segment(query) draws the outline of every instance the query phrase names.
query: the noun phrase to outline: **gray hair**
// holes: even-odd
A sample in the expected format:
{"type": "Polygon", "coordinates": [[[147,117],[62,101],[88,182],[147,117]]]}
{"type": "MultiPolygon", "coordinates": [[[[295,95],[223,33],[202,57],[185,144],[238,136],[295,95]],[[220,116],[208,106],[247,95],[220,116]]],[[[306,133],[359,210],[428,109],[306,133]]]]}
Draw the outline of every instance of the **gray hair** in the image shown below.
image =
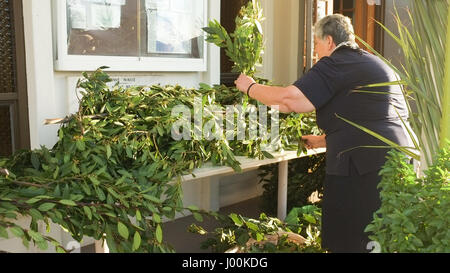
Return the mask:
{"type": "Polygon", "coordinates": [[[346,43],[352,46],[357,46],[355,40],[354,29],[350,18],[339,14],[334,14],[325,17],[320,20],[315,24],[314,29],[314,33],[320,40],[325,40],[327,36],[331,36],[334,42],[337,46],[343,43],[346,43]]]}

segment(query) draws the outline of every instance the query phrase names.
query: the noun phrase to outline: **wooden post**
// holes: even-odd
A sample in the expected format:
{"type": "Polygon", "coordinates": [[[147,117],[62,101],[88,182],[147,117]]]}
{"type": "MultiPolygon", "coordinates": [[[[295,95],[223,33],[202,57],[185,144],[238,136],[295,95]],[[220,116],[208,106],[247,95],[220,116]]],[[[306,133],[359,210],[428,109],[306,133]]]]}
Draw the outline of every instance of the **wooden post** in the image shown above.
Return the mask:
{"type": "Polygon", "coordinates": [[[313,54],[314,49],[313,47],[314,43],[313,38],[314,40],[313,27],[313,0],[306,0],[306,62],[305,66],[307,71],[312,68],[313,64],[313,54]]]}

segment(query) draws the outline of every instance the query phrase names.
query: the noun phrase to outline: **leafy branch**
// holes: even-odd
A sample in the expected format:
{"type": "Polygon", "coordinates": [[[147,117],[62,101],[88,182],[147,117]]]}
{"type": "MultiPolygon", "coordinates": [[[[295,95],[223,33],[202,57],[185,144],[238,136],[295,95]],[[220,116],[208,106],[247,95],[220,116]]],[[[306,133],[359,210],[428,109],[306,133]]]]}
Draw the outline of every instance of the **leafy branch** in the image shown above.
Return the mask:
{"type": "Polygon", "coordinates": [[[216,20],[210,21],[207,27],[203,29],[208,35],[206,41],[225,49],[226,54],[234,64],[232,72],[243,73],[253,77],[256,72],[256,66],[262,63],[262,55],[264,47],[263,34],[261,23],[264,19],[262,9],[258,0],[251,0],[246,6],[242,7],[238,17],[236,19],[236,28],[234,33],[228,33],[224,27],[216,20]]]}

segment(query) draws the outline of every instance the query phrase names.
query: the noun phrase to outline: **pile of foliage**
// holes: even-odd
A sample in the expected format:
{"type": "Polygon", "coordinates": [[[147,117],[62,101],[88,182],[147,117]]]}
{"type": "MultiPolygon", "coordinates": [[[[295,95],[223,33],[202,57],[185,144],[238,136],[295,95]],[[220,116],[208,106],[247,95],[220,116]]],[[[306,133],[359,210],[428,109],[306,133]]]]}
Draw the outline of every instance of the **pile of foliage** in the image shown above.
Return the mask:
{"type": "Polygon", "coordinates": [[[268,217],[265,213],[261,214],[259,219],[250,219],[234,214],[228,216],[224,216],[213,213],[208,213],[219,221],[220,227],[211,232],[205,230],[203,227],[193,224],[189,228],[190,232],[209,237],[202,245],[202,249],[209,249],[213,252],[218,253],[231,252],[229,251],[251,253],[273,253],[284,252],[315,253],[326,252],[321,247],[321,209],[315,206],[311,205],[292,209],[284,222],[276,218],[268,217]]]}
{"type": "MultiPolygon", "coordinates": [[[[9,237],[6,230],[23,239],[23,243],[33,242],[42,249],[47,249],[49,241],[61,252],[67,251],[53,239],[39,233],[37,222],[42,221],[48,224],[52,221],[67,230],[79,242],[85,235],[99,240],[104,238],[112,252],[166,252],[174,250],[163,242],[162,217],[173,219],[176,213],[187,210],[195,214],[195,209],[183,209],[180,179],[181,175],[190,173],[208,160],[221,165],[227,165],[239,170],[239,164],[234,155],[243,155],[260,158],[271,155],[260,149],[261,139],[253,141],[227,141],[223,134],[221,138],[210,141],[195,138],[191,130],[192,139],[177,141],[171,137],[171,128],[177,117],[172,116],[172,108],[180,104],[194,109],[194,96],[202,97],[202,110],[211,105],[221,105],[217,98],[223,102],[230,103],[244,100],[243,95],[236,90],[220,86],[211,87],[204,85],[199,89],[186,89],[179,86],[161,86],[122,88],[118,86],[111,88],[107,85],[111,78],[100,69],[90,75],[84,73],[84,79],[77,85],[84,90],[78,112],[64,120],[65,124],[59,130],[59,142],[50,150],[43,148],[39,150],[18,152],[12,158],[0,160],[0,237],[9,237]],[[13,222],[19,215],[32,217],[30,229],[24,229],[13,222]]],[[[292,119],[301,119],[303,115],[288,115],[281,123],[288,123],[292,119]]],[[[299,136],[291,137],[285,132],[284,139],[297,144],[299,136]]],[[[288,130],[293,130],[287,125],[282,126],[288,130]]]]}
{"type": "Polygon", "coordinates": [[[408,163],[405,155],[395,151],[391,151],[386,164],[381,172],[382,180],[379,186],[382,190],[381,193],[382,207],[375,213],[373,222],[366,228],[366,232],[374,233],[368,238],[379,243],[382,252],[411,252],[434,253],[439,252],[450,253],[450,232],[448,228],[450,224],[450,171],[450,142],[447,142],[446,148],[441,150],[434,161],[435,163],[425,171],[425,177],[418,178],[412,165],[408,163]]]}

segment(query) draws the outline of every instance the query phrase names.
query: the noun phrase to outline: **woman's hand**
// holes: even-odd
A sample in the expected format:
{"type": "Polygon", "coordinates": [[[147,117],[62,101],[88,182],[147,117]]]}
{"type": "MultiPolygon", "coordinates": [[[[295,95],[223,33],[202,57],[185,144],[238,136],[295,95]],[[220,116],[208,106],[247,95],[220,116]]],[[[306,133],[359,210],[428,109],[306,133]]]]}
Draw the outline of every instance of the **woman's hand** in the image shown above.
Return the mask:
{"type": "Polygon", "coordinates": [[[308,135],[306,136],[302,136],[302,139],[307,149],[326,148],[326,142],[325,135],[320,136],[308,135]]]}
{"type": "Polygon", "coordinates": [[[250,77],[245,75],[246,74],[241,74],[237,80],[235,82],[236,87],[242,92],[246,94],[247,91],[251,84],[255,83],[255,81],[254,79],[250,77]]]}

